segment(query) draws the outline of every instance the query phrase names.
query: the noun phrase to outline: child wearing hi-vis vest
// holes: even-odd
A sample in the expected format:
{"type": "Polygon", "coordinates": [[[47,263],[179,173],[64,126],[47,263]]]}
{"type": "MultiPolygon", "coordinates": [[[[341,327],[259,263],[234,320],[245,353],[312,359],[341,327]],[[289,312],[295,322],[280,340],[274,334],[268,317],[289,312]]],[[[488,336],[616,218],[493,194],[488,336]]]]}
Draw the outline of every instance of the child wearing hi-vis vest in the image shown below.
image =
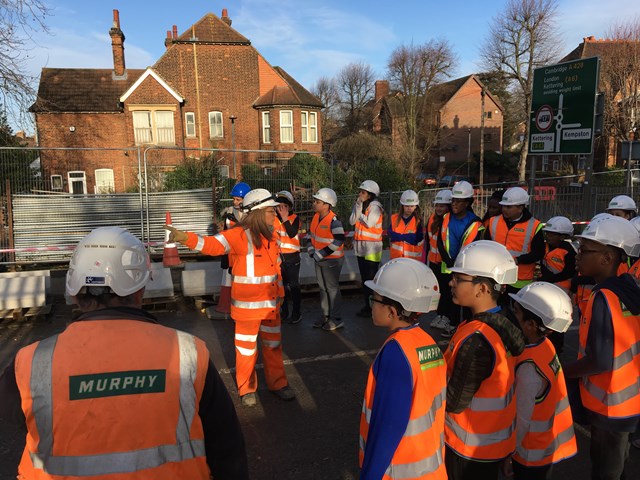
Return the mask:
{"type": "Polygon", "coordinates": [[[524,352],[516,358],[516,450],[511,459],[514,480],[546,480],[550,478],[553,465],[576,454],[577,450],[572,416],[563,372],[555,348],[547,336],[553,332],[565,333],[572,322],[572,307],[570,298],[560,287],[546,282],[535,282],[526,286],[515,294],[509,294],[514,301],[514,313],[527,341],[524,352]]]}

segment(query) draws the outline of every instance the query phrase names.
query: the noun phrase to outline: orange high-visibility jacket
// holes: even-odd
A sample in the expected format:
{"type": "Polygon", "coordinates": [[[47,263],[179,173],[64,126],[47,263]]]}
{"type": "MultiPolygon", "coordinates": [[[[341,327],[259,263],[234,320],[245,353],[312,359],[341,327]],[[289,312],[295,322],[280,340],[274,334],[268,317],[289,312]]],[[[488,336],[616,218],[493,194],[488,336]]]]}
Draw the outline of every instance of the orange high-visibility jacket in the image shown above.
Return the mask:
{"type": "Polygon", "coordinates": [[[577,448],[572,418],[563,371],[554,347],[550,340],[546,338],[538,345],[528,345],[520,356],[516,360],[516,372],[518,367],[527,362],[533,363],[538,373],[542,375],[547,381],[549,386],[541,398],[537,398],[530,421],[529,430],[525,435],[521,443],[517,445],[513,458],[522,465],[534,467],[552,464],[571,457],[577,453],[577,448]]]}
{"type": "MultiPolygon", "coordinates": [[[[390,259],[405,257],[419,260],[422,254],[423,245],[423,241],[421,241],[416,245],[415,245],[403,241],[399,242],[390,242],[390,259]]],[[[391,223],[391,227],[393,231],[399,234],[408,234],[417,233],[418,223],[419,225],[418,219],[413,215],[408,223],[404,222],[398,213],[392,214],[391,223]]]]}
{"type": "MultiPolygon", "coordinates": [[[[313,247],[317,252],[331,245],[334,240],[334,237],[331,228],[331,224],[336,215],[333,211],[331,211],[321,219],[319,213],[315,214],[312,220],[310,230],[311,242],[313,247]]],[[[344,245],[342,244],[331,254],[323,258],[326,259],[342,258],[344,255],[344,245]]]]}
{"type": "MultiPolygon", "coordinates": [[[[374,226],[369,227],[359,217],[355,224],[354,240],[359,241],[368,241],[381,242],[382,238],[383,228],[382,229],[383,215],[381,211],[381,214],[374,226]]],[[[367,217],[371,208],[370,204],[362,215],[362,216],[367,217]]]]}
{"type": "MultiPolygon", "coordinates": [[[[561,248],[557,248],[550,250],[547,244],[545,256],[542,261],[543,265],[553,273],[558,274],[564,270],[565,266],[565,258],[568,252],[566,249],[561,248]]],[[[571,284],[571,278],[555,283],[558,287],[562,288],[567,292],[570,290],[571,284]]]]}
{"type": "MultiPolygon", "coordinates": [[[[477,219],[471,222],[463,234],[460,244],[460,249],[472,243],[477,237],[480,231],[484,228],[481,221],[477,219]]],[[[440,231],[442,243],[447,254],[449,254],[450,244],[449,227],[448,229],[452,213],[445,213],[440,231]]],[[[442,273],[451,273],[445,262],[442,262],[441,269],[442,273]]]]}
{"type": "MultiPolygon", "coordinates": [[[[640,375],[640,351],[637,347],[640,342],[640,316],[632,315],[613,292],[607,289],[601,289],[611,313],[613,332],[613,370],[583,377],[580,382],[580,392],[583,405],[589,410],[609,418],[618,419],[640,415],[640,392],[638,386],[640,375]]],[[[579,333],[579,345],[578,358],[584,358],[591,318],[593,302],[596,294],[592,294],[589,299],[586,310],[583,314],[580,324],[579,333]]]]}
{"type": "MultiPolygon", "coordinates": [[[[413,387],[413,401],[411,407],[409,421],[404,434],[384,475],[383,480],[400,479],[447,479],[444,461],[444,443],[442,437],[444,426],[444,417],[446,398],[446,367],[440,348],[426,332],[418,327],[398,330],[388,338],[387,342],[394,340],[398,342],[412,369],[413,387]]],[[[368,436],[369,426],[376,386],[376,382],[372,367],[369,372],[360,423],[360,443],[359,460],[362,467],[368,436]]]]}
{"type": "MultiPolygon", "coordinates": [[[[532,217],[527,222],[518,223],[509,230],[502,214],[491,218],[489,224],[491,240],[503,244],[514,258],[531,252],[531,243],[535,235],[542,226],[540,221],[532,217]]],[[[514,285],[521,288],[533,280],[536,264],[518,264],[518,282],[514,285]]]]}
{"type": "Polygon", "coordinates": [[[429,250],[427,258],[430,264],[434,264],[441,263],[442,259],[437,246],[437,241],[439,232],[437,230],[435,234],[431,232],[433,222],[435,217],[435,213],[429,217],[427,225],[427,233],[429,240],[429,250]]]}
{"type": "MultiPolygon", "coordinates": [[[[279,222],[278,228],[277,232],[279,236],[279,245],[282,253],[285,254],[292,253],[296,253],[300,252],[300,241],[298,233],[293,238],[289,237],[284,226],[282,222],[279,222]]],[[[292,224],[298,216],[296,214],[292,214],[286,219],[292,224]]]]}
{"type": "Polygon", "coordinates": [[[516,434],[515,430],[516,412],[514,377],[515,360],[507,351],[498,333],[486,323],[476,320],[461,323],[445,353],[445,359],[447,363],[448,375],[451,376],[460,347],[469,336],[477,334],[483,335],[494,351],[495,363],[491,376],[483,381],[468,407],[460,413],[447,412],[445,419],[445,443],[462,457],[482,461],[495,461],[506,458],[516,449],[516,434]]]}
{"type": "Polygon", "coordinates": [[[72,323],[64,332],[21,349],[16,356],[15,370],[28,430],[25,449],[19,467],[19,477],[32,480],[83,478],[117,479],[124,478],[137,480],[148,479],[172,480],[178,478],[209,479],[210,472],[206,462],[203,430],[198,411],[209,361],[209,354],[204,342],[189,334],[155,324],[132,320],[91,320],[72,323]]]}
{"type": "Polygon", "coordinates": [[[284,297],[284,291],[280,267],[281,260],[276,233],[269,239],[262,238],[262,248],[256,248],[249,232],[241,227],[236,227],[212,236],[203,237],[188,231],[188,238],[185,244],[188,248],[213,256],[228,254],[230,266],[232,270],[231,299],[230,314],[235,321],[252,320],[273,320],[277,318],[280,300],[284,297]]]}

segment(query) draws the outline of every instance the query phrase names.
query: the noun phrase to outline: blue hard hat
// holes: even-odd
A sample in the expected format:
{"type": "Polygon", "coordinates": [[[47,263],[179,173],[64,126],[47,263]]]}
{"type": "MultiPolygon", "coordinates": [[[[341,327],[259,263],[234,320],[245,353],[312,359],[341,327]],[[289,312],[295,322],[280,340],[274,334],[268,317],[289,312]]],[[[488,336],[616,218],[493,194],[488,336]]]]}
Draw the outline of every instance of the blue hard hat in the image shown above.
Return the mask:
{"type": "Polygon", "coordinates": [[[231,192],[231,196],[234,197],[239,197],[244,198],[244,197],[251,189],[251,188],[247,183],[241,182],[239,183],[238,183],[232,188],[231,192]]]}

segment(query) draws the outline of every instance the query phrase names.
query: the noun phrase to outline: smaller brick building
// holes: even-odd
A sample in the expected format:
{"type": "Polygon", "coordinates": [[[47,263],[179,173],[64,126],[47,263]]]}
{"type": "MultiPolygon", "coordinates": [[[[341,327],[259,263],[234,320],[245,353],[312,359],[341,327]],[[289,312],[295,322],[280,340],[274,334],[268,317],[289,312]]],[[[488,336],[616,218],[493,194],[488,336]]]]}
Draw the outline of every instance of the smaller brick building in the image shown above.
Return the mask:
{"type": "MultiPolygon", "coordinates": [[[[136,188],[142,160],[147,160],[159,172],[171,170],[185,158],[204,156],[203,149],[301,151],[321,152],[321,102],[281,68],[270,65],[245,37],[231,27],[231,21],[225,8],[220,18],[210,12],[179,35],[175,24],[164,40],[167,51],[148,69],[127,69],[124,52],[125,35],[120,27],[119,13],[115,9],[111,31],[114,69],[77,69],[43,68],[36,102],[30,109],[35,115],[44,178],[50,181],[50,189],[77,193],[99,193],[122,192],[136,188]]],[[[237,155],[222,151],[218,157],[232,177],[240,175],[242,163],[260,160],[260,155],[237,155]]],[[[290,158],[292,153],[268,153],[267,158],[290,158]]]]}
{"type": "MultiPolygon", "coordinates": [[[[501,151],[503,138],[503,108],[499,100],[489,92],[476,75],[470,75],[434,86],[428,91],[425,101],[424,116],[430,116],[432,120],[423,122],[426,128],[434,128],[437,132],[438,138],[435,146],[430,153],[429,167],[435,167],[439,157],[445,157],[445,162],[457,163],[466,161],[470,155],[480,150],[481,130],[484,137],[484,151],[501,151]],[[481,129],[482,109],[484,108],[484,127],[481,129]]],[[[375,83],[375,104],[373,108],[373,129],[375,133],[390,135],[392,144],[397,145],[400,141],[404,117],[400,93],[390,92],[388,82],[380,80],[375,83]]]]}

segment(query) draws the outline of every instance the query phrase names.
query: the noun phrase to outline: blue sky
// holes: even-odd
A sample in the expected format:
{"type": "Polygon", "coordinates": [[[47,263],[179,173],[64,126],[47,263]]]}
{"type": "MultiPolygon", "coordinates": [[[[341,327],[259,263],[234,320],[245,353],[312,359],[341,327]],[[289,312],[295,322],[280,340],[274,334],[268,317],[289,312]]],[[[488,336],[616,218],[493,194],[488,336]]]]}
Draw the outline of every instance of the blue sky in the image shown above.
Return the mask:
{"type": "MultiPolygon", "coordinates": [[[[354,61],[362,61],[371,65],[379,78],[384,78],[387,59],[395,47],[412,42],[420,44],[434,38],[447,38],[460,59],[456,77],[479,71],[479,47],[485,39],[491,19],[504,7],[505,0],[397,0],[393,2],[377,0],[186,0],[180,2],[160,0],[57,0],[51,4],[54,15],[47,20],[52,36],[35,36],[38,46],[31,51],[26,65],[32,74],[38,75],[42,67],[61,68],[109,68],[113,64],[108,30],[111,26],[113,8],[120,11],[121,27],[125,35],[125,55],[127,68],[142,68],[152,65],[163,52],[166,33],[175,23],[180,34],[209,12],[220,16],[223,8],[227,8],[234,28],[250,40],[255,48],[273,65],[281,66],[305,86],[310,88],[320,76],[333,76],[345,65],[354,61]]],[[[631,3],[627,0],[560,0],[557,27],[564,49],[567,53],[578,45],[585,36],[593,35],[600,39],[613,23],[624,19],[620,12],[637,16],[640,12],[629,12],[631,3]]]]}

